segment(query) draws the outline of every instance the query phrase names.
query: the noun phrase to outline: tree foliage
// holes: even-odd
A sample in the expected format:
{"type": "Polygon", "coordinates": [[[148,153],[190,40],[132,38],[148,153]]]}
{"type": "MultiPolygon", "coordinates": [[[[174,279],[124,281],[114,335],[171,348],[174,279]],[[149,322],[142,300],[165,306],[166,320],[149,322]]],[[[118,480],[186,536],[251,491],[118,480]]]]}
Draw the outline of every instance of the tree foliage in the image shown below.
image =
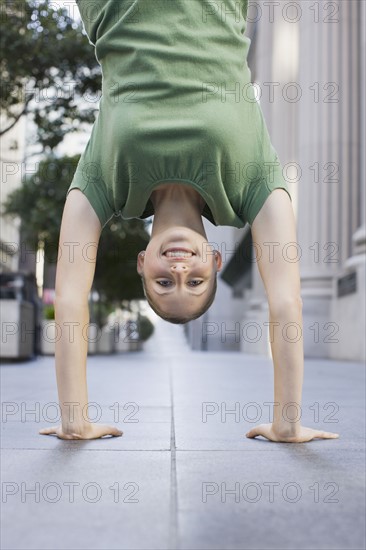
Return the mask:
{"type": "Polygon", "coordinates": [[[37,127],[37,135],[34,141],[41,145],[41,151],[51,152],[63,139],[66,133],[82,130],[85,124],[93,123],[101,93],[102,74],[92,46],[83,30],[82,22],[76,18],[77,6],[71,3],[54,0],[0,0],[2,28],[0,39],[1,52],[0,71],[1,82],[0,95],[0,106],[7,122],[1,130],[0,136],[10,130],[23,115],[28,114],[34,121],[37,127]],[[74,7],[75,13],[71,12],[74,7]]]}
{"type": "MultiPolygon", "coordinates": [[[[32,249],[36,249],[39,239],[44,242],[45,259],[51,263],[57,261],[60,228],[66,193],[71,181],[80,156],[57,158],[52,156],[39,163],[37,172],[31,176],[24,178],[21,186],[9,194],[3,204],[4,215],[21,217],[22,223],[22,231],[24,235],[24,242],[32,249]]],[[[146,248],[149,241],[149,236],[145,228],[145,223],[139,219],[131,219],[127,220],[114,216],[103,229],[100,236],[94,281],[94,286],[98,291],[102,299],[110,303],[124,300],[143,299],[144,295],[141,281],[136,269],[137,256],[138,252],[146,248]]]]}
{"type": "MultiPolygon", "coordinates": [[[[55,0],[0,0],[2,31],[0,35],[1,56],[0,65],[0,106],[6,122],[1,129],[0,135],[6,134],[25,114],[34,122],[38,130],[33,142],[39,144],[44,160],[39,163],[37,172],[30,177],[24,177],[21,186],[8,195],[3,205],[3,215],[20,216],[22,223],[22,239],[33,251],[41,239],[44,243],[46,261],[53,262],[57,261],[59,236],[62,214],[66,195],[80,156],[56,158],[53,152],[68,133],[89,129],[95,118],[101,93],[102,77],[101,68],[78,16],[78,9],[75,3],[55,0]]],[[[103,300],[110,303],[125,300],[144,298],[141,282],[136,269],[136,258],[138,251],[145,248],[149,239],[144,222],[138,219],[128,220],[114,217],[102,231],[99,243],[94,285],[103,300]]]]}

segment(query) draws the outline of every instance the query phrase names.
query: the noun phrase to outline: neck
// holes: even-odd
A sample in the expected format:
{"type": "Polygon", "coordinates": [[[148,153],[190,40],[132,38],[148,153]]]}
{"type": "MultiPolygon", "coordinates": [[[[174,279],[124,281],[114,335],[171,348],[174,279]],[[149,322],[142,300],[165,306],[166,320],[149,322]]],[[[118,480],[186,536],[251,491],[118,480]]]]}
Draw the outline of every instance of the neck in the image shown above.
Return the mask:
{"type": "Polygon", "coordinates": [[[202,212],[206,202],[196,190],[188,186],[181,184],[164,184],[154,189],[151,195],[150,199],[154,207],[154,214],[151,237],[172,227],[187,227],[192,230],[197,232],[206,238],[206,236],[202,220],[202,212]]]}

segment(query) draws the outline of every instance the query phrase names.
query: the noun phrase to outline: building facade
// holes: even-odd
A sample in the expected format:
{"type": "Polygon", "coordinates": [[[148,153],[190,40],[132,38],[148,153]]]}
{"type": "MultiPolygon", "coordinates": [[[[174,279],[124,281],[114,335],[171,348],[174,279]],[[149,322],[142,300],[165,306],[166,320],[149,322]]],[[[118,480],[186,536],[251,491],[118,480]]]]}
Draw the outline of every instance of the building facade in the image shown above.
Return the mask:
{"type": "MultiPolygon", "coordinates": [[[[365,129],[365,33],[366,29],[365,2],[357,0],[342,1],[290,2],[281,0],[274,2],[250,1],[246,34],[252,39],[248,61],[258,93],[258,97],[274,147],[278,153],[291,194],[297,223],[303,309],[303,333],[305,357],[313,357],[360,361],[365,360],[365,129]]],[[[251,250],[251,228],[216,227],[204,220],[208,241],[216,244],[223,254],[224,266],[219,275],[216,301],[204,316],[186,325],[186,334],[193,349],[222,350],[240,350],[246,353],[271,355],[268,331],[268,306],[257,266],[241,252],[251,250]]]]}

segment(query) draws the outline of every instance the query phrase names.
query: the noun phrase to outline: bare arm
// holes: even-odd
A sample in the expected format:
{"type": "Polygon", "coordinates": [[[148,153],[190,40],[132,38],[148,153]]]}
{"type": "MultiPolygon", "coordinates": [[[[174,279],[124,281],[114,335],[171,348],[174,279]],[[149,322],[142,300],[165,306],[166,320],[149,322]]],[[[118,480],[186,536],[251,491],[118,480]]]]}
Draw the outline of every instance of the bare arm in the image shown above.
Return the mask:
{"type": "Polygon", "coordinates": [[[338,434],[301,427],[301,407],[304,361],[303,342],[302,301],[300,295],[300,278],[298,262],[291,261],[284,253],[287,243],[297,243],[295,219],[290,199],[284,190],[276,189],[271,193],[252,225],[253,240],[261,252],[258,256],[258,266],[266,291],[268,299],[271,325],[273,332],[270,339],[274,366],[274,414],[272,424],[263,424],[252,429],[247,433],[247,437],[255,437],[261,435],[273,441],[294,442],[304,442],[316,438],[337,438],[338,434]],[[287,324],[289,332],[288,338],[283,338],[283,330],[287,324]],[[269,250],[273,251],[272,257],[269,250]]]}
{"type": "Polygon", "coordinates": [[[55,320],[60,336],[55,345],[55,357],[58,394],[62,421],[61,425],[43,429],[38,433],[46,435],[54,434],[63,439],[89,439],[98,438],[104,435],[123,435],[116,427],[90,423],[87,410],[88,398],[86,371],[88,344],[87,338],[89,318],[88,296],[93,282],[97,250],[101,229],[100,221],[87,199],[80,190],[72,190],[66,200],[61,224],[56,279],[55,320]]]}

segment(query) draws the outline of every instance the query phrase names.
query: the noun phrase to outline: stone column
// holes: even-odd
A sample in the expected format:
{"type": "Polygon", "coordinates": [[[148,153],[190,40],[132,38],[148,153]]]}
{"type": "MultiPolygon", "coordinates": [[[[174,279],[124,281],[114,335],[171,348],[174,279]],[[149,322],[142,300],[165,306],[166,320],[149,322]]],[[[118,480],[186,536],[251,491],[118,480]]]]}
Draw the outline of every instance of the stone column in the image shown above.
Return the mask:
{"type": "Polygon", "coordinates": [[[350,48],[349,62],[350,66],[349,115],[351,137],[348,149],[350,162],[349,169],[350,185],[352,189],[350,200],[350,220],[348,236],[350,241],[349,253],[343,267],[343,281],[347,281],[351,288],[347,294],[339,293],[338,289],[340,280],[335,282],[335,295],[332,305],[331,315],[339,326],[338,344],[330,347],[330,357],[338,359],[365,361],[366,357],[365,340],[366,323],[365,306],[366,301],[365,288],[366,235],[365,214],[365,153],[366,148],[365,131],[365,92],[366,80],[365,76],[366,58],[366,6],[364,1],[351,5],[348,28],[350,48]]]}
{"type": "Polygon", "coordinates": [[[305,356],[326,357],[339,357],[338,349],[342,344],[347,346],[347,320],[337,316],[331,302],[336,300],[336,281],[344,273],[347,258],[352,254],[352,237],[360,222],[360,183],[361,179],[359,143],[360,117],[360,85],[359,76],[361,47],[359,32],[360,3],[355,0],[337,2],[318,2],[319,12],[304,8],[300,26],[300,57],[302,65],[299,74],[299,82],[303,91],[303,100],[299,108],[298,145],[298,159],[303,172],[299,187],[298,235],[303,254],[301,261],[305,356]]]}
{"type": "Polygon", "coordinates": [[[339,268],[339,233],[332,219],[332,210],[337,207],[339,184],[337,180],[340,176],[338,170],[340,162],[337,146],[339,135],[340,104],[343,100],[343,95],[338,89],[340,82],[335,52],[335,48],[341,22],[340,16],[337,22],[327,22],[327,15],[321,2],[315,4],[319,11],[309,9],[308,5],[304,6],[300,23],[300,63],[298,83],[302,91],[302,98],[298,105],[298,150],[297,157],[301,172],[301,177],[298,184],[299,203],[301,207],[298,212],[298,239],[302,252],[300,268],[303,303],[304,339],[305,356],[326,357],[328,353],[326,341],[325,327],[329,319],[332,292],[332,283],[334,275],[339,268]]]}
{"type": "MultiPolygon", "coordinates": [[[[296,159],[297,141],[297,121],[298,111],[297,102],[293,99],[297,97],[298,86],[292,86],[292,82],[296,84],[299,67],[299,28],[298,13],[294,10],[285,8],[288,3],[283,1],[271,4],[259,2],[257,27],[255,37],[255,55],[251,59],[252,81],[257,85],[260,92],[260,104],[273,145],[278,155],[285,172],[292,178],[294,170],[285,168],[296,159]]],[[[245,306],[241,332],[246,335],[242,340],[241,351],[246,353],[263,354],[271,357],[271,349],[269,341],[268,321],[269,317],[268,304],[263,285],[256,263],[253,263],[253,287],[245,292],[245,306]]],[[[293,202],[295,215],[297,211],[297,182],[289,182],[289,187],[293,202]]]]}

